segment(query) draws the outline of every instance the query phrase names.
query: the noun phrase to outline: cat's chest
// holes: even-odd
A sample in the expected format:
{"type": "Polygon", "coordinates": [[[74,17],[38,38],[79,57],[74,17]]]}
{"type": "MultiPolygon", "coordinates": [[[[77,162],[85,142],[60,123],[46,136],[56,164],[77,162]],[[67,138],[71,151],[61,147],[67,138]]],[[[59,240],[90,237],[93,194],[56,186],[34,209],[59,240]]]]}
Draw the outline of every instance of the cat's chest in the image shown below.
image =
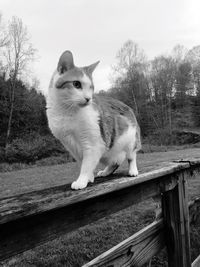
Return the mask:
{"type": "Polygon", "coordinates": [[[99,116],[97,112],[91,107],[87,107],[80,110],[80,111],[75,114],[70,115],[66,114],[59,114],[55,112],[51,114],[48,115],[49,125],[50,128],[52,132],[56,137],[62,141],[67,139],[71,140],[71,143],[73,140],[73,143],[80,142],[85,139],[93,139],[93,135],[98,135],[99,128],[98,125],[98,120],[99,116]]]}

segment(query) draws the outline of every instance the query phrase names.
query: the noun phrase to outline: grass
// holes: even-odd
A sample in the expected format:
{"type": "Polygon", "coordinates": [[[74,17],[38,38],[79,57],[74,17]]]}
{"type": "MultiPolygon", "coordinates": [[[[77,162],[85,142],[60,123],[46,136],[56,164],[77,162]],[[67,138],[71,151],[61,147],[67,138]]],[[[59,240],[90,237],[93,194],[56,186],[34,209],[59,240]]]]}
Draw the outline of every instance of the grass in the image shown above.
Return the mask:
{"type": "Polygon", "coordinates": [[[0,172],[6,172],[18,170],[30,168],[33,168],[37,166],[49,166],[53,165],[62,164],[69,162],[69,161],[65,154],[57,156],[54,156],[48,157],[38,160],[28,163],[24,163],[20,162],[10,163],[6,162],[0,163],[0,172]]]}
{"type": "MultiPolygon", "coordinates": [[[[42,158],[43,159],[35,160],[31,161],[27,163],[25,162],[18,162],[10,163],[6,162],[0,163],[0,172],[7,172],[35,167],[38,166],[50,166],[60,164],[64,164],[74,160],[66,153],[65,154],[61,154],[42,158]]],[[[200,143],[194,143],[196,144],[178,146],[172,145],[174,146],[164,146],[166,145],[161,146],[155,145],[143,144],[142,149],[139,153],[147,153],[164,152],[182,150],[194,148],[200,148],[200,143]]]]}
{"type": "Polygon", "coordinates": [[[80,228],[79,230],[68,235],[65,235],[58,239],[25,253],[21,256],[17,257],[6,263],[6,266],[17,266],[21,267],[26,266],[67,266],[72,267],[79,266],[99,255],[99,254],[112,247],[143,227],[153,221],[154,217],[154,203],[144,202],[137,206],[129,208],[116,214],[100,220],[86,227],[80,228]],[[146,212],[142,213],[145,207],[146,212]]]}
{"type": "MultiPolygon", "coordinates": [[[[77,267],[90,260],[117,244],[154,220],[155,201],[149,200],[124,210],[100,220],[87,226],[83,227],[76,231],[40,246],[32,250],[26,252],[3,263],[4,267],[48,266],[77,267]]],[[[1,197],[29,191],[36,190],[73,181],[78,174],[78,169],[76,163],[63,164],[50,166],[39,166],[32,168],[9,172],[1,173],[0,178],[1,187],[0,192],[1,197]]],[[[138,165],[141,172],[148,170],[152,165],[156,165],[164,161],[172,161],[176,159],[184,158],[199,157],[200,153],[200,149],[196,148],[175,151],[148,153],[138,155],[138,165]]],[[[200,226],[192,224],[191,229],[192,260],[200,253],[200,226]]],[[[189,179],[189,196],[192,198],[199,195],[200,191],[200,180],[197,175],[189,179]]],[[[159,256],[153,258],[153,266],[167,266],[167,258],[165,252],[161,252],[159,256]]],[[[122,167],[126,168],[126,164],[122,167]]]]}

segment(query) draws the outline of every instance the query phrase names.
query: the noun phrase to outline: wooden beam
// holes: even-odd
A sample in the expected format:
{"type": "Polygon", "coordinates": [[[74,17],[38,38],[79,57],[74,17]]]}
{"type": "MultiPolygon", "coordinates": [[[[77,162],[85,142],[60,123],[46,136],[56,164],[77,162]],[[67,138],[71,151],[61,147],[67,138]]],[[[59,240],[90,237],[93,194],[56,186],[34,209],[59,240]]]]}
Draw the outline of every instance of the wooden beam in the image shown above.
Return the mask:
{"type": "MultiPolygon", "coordinates": [[[[152,197],[173,189],[177,184],[180,172],[187,170],[191,167],[187,161],[183,163],[165,163],[165,166],[159,169],[142,174],[135,178],[129,177],[119,177],[113,176],[112,178],[98,179],[94,185],[90,186],[83,190],[79,191],[72,191],[69,185],[65,185],[38,191],[18,195],[7,198],[0,199],[0,261],[48,241],[58,237],[63,234],[70,232],[99,219],[152,197]]],[[[195,167],[200,165],[200,161],[195,161],[195,167]]]]}
{"type": "MultiPolygon", "coordinates": [[[[45,212],[75,204],[80,203],[84,201],[103,196],[107,194],[111,194],[115,192],[131,188],[140,184],[151,182],[156,183],[154,195],[159,194],[160,191],[159,186],[163,187],[161,182],[166,180],[162,177],[169,176],[183,169],[187,169],[190,165],[187,163],[169,163],[160,168],[140,175],[137,177],[119,177],[113,176],[112,179],[108,178],[97,179],[97,182],[82,190],[76,191],[71,190],[70,185],[64,185],[38,191],[34,191],[29,193],[22,194],[0,199],[0,224],[22,218],[32,215],[36,215],[45,212]]],[[[166,186],[165,182],[164,184],[163,191],[166,186]]],[[[169,184],[170,187],[174,186],[169,184]]]]}
{"type": "MultiPolygon", "coordinates": [[[[124,266],[125,262],[127,264],[126,266],[140,266],[135,264],[137,259],[133,258],[133,260],[130,255],[130,250],[135,252],[135,255],[141,255],[142,260],[142,266],[146,261],[146,266],[151,266],[148,261],[154,256],[163,248],[166,246],[164,238],[164,228],[163,219],[154,222],[148,226],[122,242],[104,253],[100,255],[91,261],[81,267],[100,266],[105,266],[103,267],[110,266],[124,266]],[[151,245],[150,251],[148,251],[148,254],[143,255],[143,248],[145,248],[145,242],[151,237],[153,241],[153,236],[157,234],[154,240],[157,239],[158,243],[156,244],[154,243],[155,247],[151,245]],[[137,245],[139,250],[138,252],[137,245]]],[[[200,198],[196,198],[189,202],[188,206],[190,210],[190,222],[197,223],[196,218],[199,214],[196,209],[200,207],[200,198]],[[192,209],[196,215],[191,214],[192,209]]],[[[192,267],[200,267],[200,254],[199,257],[192,263],[192,267]]],[[[138,261],[137,264],[140,264],[138,261]]]]}
{"type": "MultiPolygon", "coordinates": [[[[173,189],[177,183],[178,178],[177,173],[170,175],[175,171],[168,167],[163,169],[141,175],[137,178],[125,177],[116,179],[92,186],[80,191],[72,191],[69,186],[62,186],[2,199],[0,201],[0,234],[1,238],[0,247],[0,261],[48,241],[56,238],[63,234],[70,232],[99,219],[152,197],[160,194],[164,191],[173,189]]],[[[175,170],[180,170],[175,166],[175,170]]]]}
{"type": "Polygon", "coordinates": [[[184,178],[183,174],[179,176],[179,181],[176,187],[168,192],[164,192],[162,196],[162,204],[164,221],[165,229],[165,235],[168,254],[168,267],[191,267],[190,256],[190,250],[189,227],[188,202],[187,194],[187,190],[186,181],[184,178]]]}
{"type": "Polygon", "coordinates": [[[194,261],[192,264],[192,267],[199,267],[200,265],[200,254],[194,261]]]}
{"type": "Polygon", "coordinates": [[[142,266],[146,263],[165,246],[164,235],[164,225],[162,220],[154,222],[133,235],[114,247],[107,251],[88,263],[82,266],[84,267],[101,266],[107,267],[112,266],[112,267],[123,266],[129,267],[133,266],[138,267],[142,266]]]}

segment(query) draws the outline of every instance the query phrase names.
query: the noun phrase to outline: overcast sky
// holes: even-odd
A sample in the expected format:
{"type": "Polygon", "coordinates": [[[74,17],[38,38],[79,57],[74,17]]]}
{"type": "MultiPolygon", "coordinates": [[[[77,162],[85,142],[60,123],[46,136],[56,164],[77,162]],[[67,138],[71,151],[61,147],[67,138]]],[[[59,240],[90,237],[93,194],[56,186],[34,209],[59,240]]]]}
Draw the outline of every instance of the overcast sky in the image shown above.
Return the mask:
{"type": "Polygon", "coordinates": [[[38,49],[38,53],[39,59],[34,64],[33,71],[40,81],[41,90],[46,91],[53,71],[56,67],[60,54],[65,50],[71,50],[74,55],[75,64],[78,66],[88,65],[100,60],[100,64],[94,73],[94,77],[96,90],[107,89],[109,85],[110,66],[114,64],[116,54],[125,41],[130,39],[137,43],[145,52],[150,59],[162,53],[169,53],[176,44],[181,44],[185,46],[189,49],[196,45],[200,45],[200,0],[83,0],[0,0],[0,12],[2,13],[4,21],[9,20],[14,15],[19,17],[27,27],[34,47],[38,49]]]}

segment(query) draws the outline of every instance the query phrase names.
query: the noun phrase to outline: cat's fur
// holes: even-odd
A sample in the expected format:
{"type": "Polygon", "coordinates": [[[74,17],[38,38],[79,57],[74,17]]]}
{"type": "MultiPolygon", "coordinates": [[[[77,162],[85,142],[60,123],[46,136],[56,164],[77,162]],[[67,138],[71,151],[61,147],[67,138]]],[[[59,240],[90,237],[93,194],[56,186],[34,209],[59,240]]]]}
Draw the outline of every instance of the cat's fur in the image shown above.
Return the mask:
{"type": "Polygon", "coordinates": [[[52,77],[49,88],[47,99],[47,114],[49,126],[55,137],[59,139],[64,146],[72,155],[76,160],[82,163],[79,178],[71,184],[72,189],[81,189],[86,187],[89,182],[94,182],[94,171],[97,165],[100,161],[105,165],[105,169],[97,174],[97,176],[106,176],[114,172],[123,161],[127,158],[129,163],[129,175],[137,177],[138,173],[136,162],[136,152],[141,148],[140,135],[140,130],[134,114],[131,108],[119,101],[105,96],[95,95],[92,77],[92,73],[99,62],[86,67],[79,68],[74,65],[72,52],[66,50],[60,57],[57,68],[52,77]]]}

